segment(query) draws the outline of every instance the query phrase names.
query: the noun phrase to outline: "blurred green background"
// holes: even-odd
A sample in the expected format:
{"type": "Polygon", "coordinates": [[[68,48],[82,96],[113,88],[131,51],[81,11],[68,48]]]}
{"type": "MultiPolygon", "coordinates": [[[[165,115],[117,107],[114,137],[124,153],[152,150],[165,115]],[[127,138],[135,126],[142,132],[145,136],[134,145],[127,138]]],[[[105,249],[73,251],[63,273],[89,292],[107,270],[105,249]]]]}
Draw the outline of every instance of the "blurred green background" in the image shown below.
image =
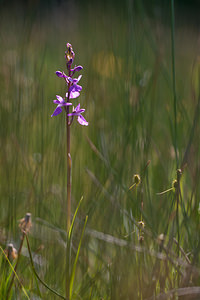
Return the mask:
{"type": "MultiPolygon", "coordinates": [[[[171,53],[171,1],[89,1],[0,1],[0,133],[0,243],[4,248],[9,241],[18,248],[20,241],[18,222],[27,212],[32,212],[33,226],[30,236],[33,253],[42,245],[41,257],[43,263],[36,265],[41,277],[57,290],[64,293],[64,269],[65,253],[63,231],[66,227],[66,133],[64,113],[54,118],[50,118],[56,106],[52,103],[56,95],[65,96],[66,87],[63,81],[54,74],[56,70],[65,70],[65,47],[67,42],[71,43],[75,52],[75,64],[83,66],[81,84],[83,88],[79,99],[72,100],[86,109],[84,116],[89,123],[89,127],[83,127],[74,121],[71,131],[72,181],[72,214],[83,195],[83,201],[78,215],[73,242],[73,252],[75,256],[85,216],[89,216],[77,270],[74,299],[144,299],[157,293],[177,287],[177,277],[181,286],[199,285],[199,251],[200,247],[199,230],[199,100],[200,41],[199,36],[199,1],[175,1],[175,60],[177,107],[177,130],[178,168],[184,168],[181,184],[182,201],[179,206],[179,227],[177,230],[175,196],[172,191],[161,196],[155,194],[170,188],[176,176],[177,165],[174,148],[175,141],[174,126],[174,104],[171,53]],[[185,285],[186,266],[180,262],[181,276],[174,265],[158,259],[147,252],[151,250],[160,252],[157,237],[163,233],[167,236],[168,250],[177,252],[172,238],[177,236],[177,231],[184,251],[188,253],[195,270],[185,285]],[[141,182],[137,189],[129,190],[135,173],[140,175],[141,182]],[[145,224],[144,232],[137,224],[142,220],[145,224]],[[131,244],[142,248],[141,253],[132,248],[131,244]],[[124,246],[116,244],[123,241],[128,244],[124,246]]],[[[24,249],[20,274],[31,295],[38,294],[31,280],[31,270],[24,249]]],[[[45,299],[55,299],[45,289],[41,288],[45,299]]]]}

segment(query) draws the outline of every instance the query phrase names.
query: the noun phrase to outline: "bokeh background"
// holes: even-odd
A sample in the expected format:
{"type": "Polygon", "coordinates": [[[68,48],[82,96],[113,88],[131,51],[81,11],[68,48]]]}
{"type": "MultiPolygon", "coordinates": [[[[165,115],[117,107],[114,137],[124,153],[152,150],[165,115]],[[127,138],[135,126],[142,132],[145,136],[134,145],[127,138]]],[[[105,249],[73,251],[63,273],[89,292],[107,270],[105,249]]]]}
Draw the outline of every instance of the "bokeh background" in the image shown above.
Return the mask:
{"type": "MultiPolygon", "coordinates": [[[[172,70],[171,19],[171,1],[91,1],[0,1],[0,157],[1,161],[0,176],[0,242],[3,248],[10,241],[18,248],[20,241],[18,222],[27,212],[31,212],[33,221],[30,237],[33,252],[39,248],[41,263],[37,263],[37,269],[42,278],[57,290],[64,293],[64,277],[66,213],[66,133],[64,113],[54,118],[50,118],[56,106],[52,103],[56,94],[64,96],[66,92],[66,84],[54,74],[58,70],[65,70],[65,47],[67,42],[71,43],[75,52],[75,64],[83,66],[81,84],[83,88],[80,98],[74,101],[75,106],[79,101],[86,110],[84,116],[89,123],[89,127],[83,127],[74,121],[71,131],[72,181],[72,214],[83,195],[83,201],[78,214],[73,241],[73,256],[76,252],[85,216],[89,216],[79,260],[73,299],[144,299],[177,286],[177,276],[181,286],[199,285],[199,251],[200,247],[199,230],[199,153],[199,101],[200,36],[199,1],[175,1],[175,62],[177,113],[177,136],[175,142],[174,125],[174,102],[172,70]],[[178,235],[184,251],[188,254],[196,273],[191,275],[186,284],[184,280],[186,266],[180,262],[181,276],[174,265],[147,252],[151,250],[159,252],[158,235],[165,234],[169,251],[177,251],[172,239],[178,235]],[[171,191],[161,196],[156,193],[169,189],[176,176],[177,167],[184,169],[181,181],[182,201],[179,208],[179,229],[176,220],[175,193],[171,191]],[[139,186],[130,190],[134,174],[140,174],[141,182],[139,186]],[[141,220],[145,223],[145,230],[138,225],[141,220]],[[177,143],[177,159],[173,149],[177,143]]],[[[24,245],[22,261],[19,273],[31,295],[40,299],[31,276],[31,269],[24,245]]],[[[42,286],[43,299],[55,299],[42,286]]],[[[23,297],[19,290],[16,295],[23,297]]]]}

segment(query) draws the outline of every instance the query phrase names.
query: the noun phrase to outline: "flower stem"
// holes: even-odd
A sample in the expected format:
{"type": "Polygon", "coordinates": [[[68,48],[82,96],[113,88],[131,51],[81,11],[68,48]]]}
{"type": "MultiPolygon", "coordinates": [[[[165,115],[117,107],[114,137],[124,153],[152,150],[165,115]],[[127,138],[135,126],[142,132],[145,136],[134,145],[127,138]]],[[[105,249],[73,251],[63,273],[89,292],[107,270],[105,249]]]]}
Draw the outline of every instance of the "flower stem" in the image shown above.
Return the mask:
{"type": "MultiPolygon", "coordinates": [[[[68,117],[69,111],[69,106],[67,106],[66,109],[66,121],[67,141],[67,236],[69,235],[71,224],[71,164],[70,143],[70,126],[71,124],[69,116],[68,117]]],[[[66,257],[66,298],[70,300],[70,284],[71,264],[71,240],[67,238],[66,257]]],[[[67,102],[69,102],[70,94],[69,90],[70,86],[70,81],[68,84],[68,91],[67,102]]],[[[69,70],[69,77],[70,75],[70,68],[69,70]]]]}
{"type": "MultiPolygon", "coordinates": [[[[68,233],[70,228],[71,222],[71,163],[70,146],[70,124],[68,115],[66,116],[67,136],[67,233],[68,233]]],[[[67,107],[67,115],[69,112],[69,107],[67,107]]]]}

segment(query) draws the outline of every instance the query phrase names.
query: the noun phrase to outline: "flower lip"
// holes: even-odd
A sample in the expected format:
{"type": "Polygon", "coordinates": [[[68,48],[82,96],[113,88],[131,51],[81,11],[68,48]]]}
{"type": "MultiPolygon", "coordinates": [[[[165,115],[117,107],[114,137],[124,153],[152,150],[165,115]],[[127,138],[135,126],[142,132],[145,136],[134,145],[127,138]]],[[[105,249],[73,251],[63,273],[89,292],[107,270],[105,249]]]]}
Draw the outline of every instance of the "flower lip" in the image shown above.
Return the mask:
{"type": "MultiPolygon", "coordinates": [[[[75,99],[76,98],[80,95],[79,91],[70,91],[69,99],[75,99]]],[[[67,91],[66,96],[68,99],[68,93],[67,91]]]]}
{"type": "Polygon", "coordinates": [[[88,123],[82,115],[78,116],[77,122],[78,121],[80,125],[88,126],[89,123],[88,123]]]}
{"type": "Polygon", "coordinates": [[[74,84],[76,85],[72,85],[69,89],[69,92],[78,92],[82,90],[82,86],[78,85],[74,84]]]}

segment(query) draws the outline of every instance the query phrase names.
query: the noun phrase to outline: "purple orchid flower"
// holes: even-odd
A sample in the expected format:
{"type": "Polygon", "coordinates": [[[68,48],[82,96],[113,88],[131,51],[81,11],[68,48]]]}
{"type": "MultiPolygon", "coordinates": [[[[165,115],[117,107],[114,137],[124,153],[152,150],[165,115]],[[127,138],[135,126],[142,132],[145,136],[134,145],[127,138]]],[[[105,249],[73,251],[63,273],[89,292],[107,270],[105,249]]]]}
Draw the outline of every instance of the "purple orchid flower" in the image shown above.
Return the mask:
{"type": "Polygon", "coordinates": [[[70,90],[66,93],[66,97],[68,97],[68,92],[69,94],[69,99],[73,99],[78,97],[80,94],[81,89],[82,91],[82,86],[81,86],[77,84],[80,80],[82,76],[81,74],[78,78],[74,78],[74,79],[70,77],[68,77],[68,79],[72,84],[69,89],[70,90]]]}
{"type": "Polygon", "coordinates": [[[78,116],[77,120],[79,123],[79,124],[83,125],[88,126],[88,124],[89,124],[81,114],[86,110],[84,109],[80,109],[80,102],[77,107],[74,109],[73,108],[73,112],[68,114],[68,116],[78,116]]]}
{"type": "Polygon", "coordinates": [[[68,77],[65,73],[60,71],[57,71],[55,72],[58,77],[61,78],[63,77],[66,78],[68,77]]]}
{"type": "MultiPolygon", "coordinates": [[[[56,75],[60,78],[64,77],[67,83],[71,82],[72,85],[70,86],[69,91],[70,95],[69,99],[73,99],[77,98],[80,94],[81,89],[82,91],[82,86],[81,86],[77,84],[80,80],[82,76],[81,74],[78,78],[74,78],[74,79],[68,76],[63,72],[59,71],[56,71],[56,75]]],[[[68,97],[68,93],[66,93],[66,97],[68,97]]],[[[79,66],[76,68],[80,67],[82,66],[79,66]]]]}
{"type": "Polygon", "coordinates": [[[78,72],[82,70],[83,68],[80,64],[79,66],[75,66],[75,68],[73,69],[71,69],[72,75],[73,76],[75,72],[78,72]]]}
{"type": "Polygon", "coordinates": [[[81,74],[78,78],[71,79],[73,78],[68,78],[68,80],[72,82],[72,84],[69,89],[69,92],[78,92],[82,90],[82,86],[81,86],[77,84],[80,80],[82,76],[81,74]]]}
{"type": "Polygon", "coordinates": [[[57,99],[58,100],[54,100],[52,101],[56,104],[58,104],[56,108],[51,116],[51,117],[56,116],[62,112],[62,106],[68,106],[73,104],[69,102],[66,103],[64,99],[65,98],[60,97],[62,96],[56,95],[57,99]]]}

